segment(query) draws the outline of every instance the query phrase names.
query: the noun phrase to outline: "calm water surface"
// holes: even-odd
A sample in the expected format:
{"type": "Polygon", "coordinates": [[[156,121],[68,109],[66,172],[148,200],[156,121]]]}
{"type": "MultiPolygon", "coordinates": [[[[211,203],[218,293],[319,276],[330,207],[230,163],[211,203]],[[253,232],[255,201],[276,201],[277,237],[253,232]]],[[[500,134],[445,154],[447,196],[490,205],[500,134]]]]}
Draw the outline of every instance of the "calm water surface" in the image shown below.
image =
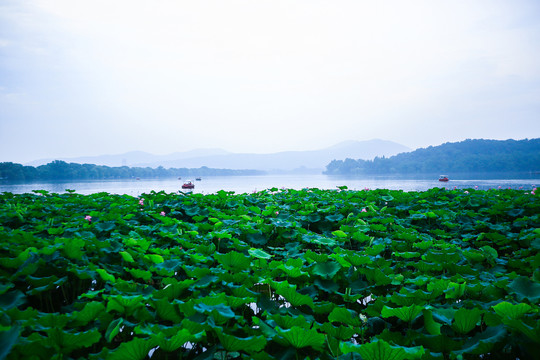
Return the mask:
{"type": "MultiPolygon", "coordinates": [[[[451,177],[448,183],[439,182],[437,175],[412,178],[388,177],[355,177],[316,175],[273,175],[251,176],[222,176],[206,177],[199,181],[192,181],[196,184],[193,192],[205,194],[214,193],[220,190],[231,191],[238,193],[248,193],[276,187],[298,189],[306,188],[335,189],[339,186],[347,186],[350,190],[375,189],[382,188],[409,191],[423,191],[434,187],[459,188],[476,188],[486,190],[497,187],[529,190],[540,183],[540,176],[534,174],[515,176],[508,174],[501,176],[490,174],[489,176],[473,175],[451,177]]],[[[27,193],[36,190],[46,190],[50,192],[63,193],[67,189],[75,190],[78,194],[89,194],[103,192],[136,196],[153,191],[176,192],[180,190],[184,180],[172,179],[146,179],[134,180],[123,180],[56,182],[10,183],[0,182],[0,192],[27,193]]]]}

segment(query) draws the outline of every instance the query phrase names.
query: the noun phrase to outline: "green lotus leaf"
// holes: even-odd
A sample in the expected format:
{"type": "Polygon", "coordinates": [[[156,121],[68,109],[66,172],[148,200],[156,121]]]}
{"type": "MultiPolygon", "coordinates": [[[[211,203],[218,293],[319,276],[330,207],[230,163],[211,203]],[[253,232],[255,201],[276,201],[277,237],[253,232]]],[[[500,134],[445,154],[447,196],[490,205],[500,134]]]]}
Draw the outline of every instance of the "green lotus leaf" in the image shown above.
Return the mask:
{"type": "Polygon", "coordinates": [[[192,285],[193,288],[207,288],[210,284],[214,283],[220,279],[216,276],[212,275],[206,275],[201,278],[196,282],[193,284],[192,285]]]}
{"type": "Polygon", "coordinates": [[[122,257],[124,261],[132,263],[135,262],[135,261],[130,253],[126,251],[121,251],[120,254],[122,257]]]}
{"type": "Polygon", "coordinates": [[[318,263],[313,267],[312,272],[313,274],[318,275],[326,279],[328,279],[333,278],[336,274],[341,268],[341,264],[340,266],[339,263],[332,261],[328,261],[326,262],[318,263]]]}
{"type": "Polygon", "coordinates": [[[0,308],[4,310],[8,310],[12,308],[17,307],[25,303],[26,301],[26,296],[21,291],[17,290],[16,291],[12,291],[4,293],[5,294],[0,295],[0,308]]]}
{"type": "Polygon", "coordinates": [[[259,249],[252,248],[248,250],[249,255],[256,258],[263,259],[269,259],[273,256],[260,249],[259,249]]]}
{"type": "Polygon", "coordinates": [[[327,254],[323,253],[318,253],[314,252],[311,250],[307,250],[304,254],[304,258],[312,260],[318,263],[320,263],[328,261],[329,257],[327,254]]]}
{"type": "Polygon", "coordinates": [[[518,276],[520,277],[515,278],[509,286],[510,292],[516,295],[519,301],[526,299],[530,300],[529,301],[537,303],[540,299],[540,283],[534,282],[523,276],[518,276]]]}
{"type": "Polygon", "coordinates": [[[314,223],[315,223],[321,220],[321,216],[317,213],[311,213],[306,217],[309,222],[314,223]]]}
{"type": "Polygon", "coordinates": [[[161,319],[175,323],[180,323],[181,319],[180,314],[177,307],[172,304],[168,298],[162,298],[164,299],[156,300],[153,302],[156,312],[161,319]]]}
{"type": "Polygon", "coordinates": [[[173,278],[164,278],[162,281],[163,289],[157,290],[154,294],[154,298],[166,298],[170,301],[180,298],[181,294],[189,287],[197,281],[192,279],[188,279],[181,281],[179,281],[173,278]]]}
{"type": "Polygon", "coordinates": [[[218,262],[223,265],[225,269],[230,270],[245,270],[249,268],[251,261],[249,257],[241,253],[235,251],[231,251],[224,254],[215,254],[215,257],[218,262]]]}
{"type": "Polygon", "coordinates": [[[180,325],[181,328],[189,330],[191,334],[195,334],[204,333],[206,328],[204,324],[198,323],[193,321],[186,318],[184,319],[183,319],[180,325]]]}
{"type": "Polygon", "coordinates": [[[400,346],[393,346],[383,340],[377,339],[367,344],[358,345],[348,342],[340,342],[340,349],[344,354],[357,353],[361,355],[363,360],[395,360],[418,359],[424,355],[425,351],[422,346],[417,346],[412,348],[408,348],[400,346]]]}
{"type": "MultiPolygon", "coordinates": [[[[152,244],[151,241],[139,237],[138,233],[133,232],[134,237],[128,238],[124,238],[122,242],[126,245],[124,246],[130,247],[139,248],[145,252],[149,249],[152,244]]],[[[130,235],[132,235],[131,232],[130,235]]]]}
{"type": "Polygon", "coordinates": [[[109,344],[113,340],[115,336],[119,334],[121,328],[124,322],[124,318],[118,318],[118,319],[111,321],[106,329],[105,338],[109,344]]]}
{"type": "Polygon", "coordinates": [[[116,223],[113,221],[109,221],[105,222],[97,223],[94,225],[96,229],[97,230],[101,232],[108,232],[112,230],[116,227],[116,223]]]}
{"type": "Polygon", "coordinates": [[[305,329],[297,326],[293,326],[292,328],[286,330],[276,327],[275,329],[278,334],[285,339],[286,343],[298,349],[298,348],[311,347],[317,350],[320,350],[324,344],[325,340],[325,336],[314,329],[305,329]]]}
{"type": "Polygon", "coordinates": [[[75,349],[88,347],[96,343],[101,339],[101,335],[97,328],[83,332],[71,333],[59,328],[51,328],[46,330],[47,334],[47,338],[44,343],[49,347],[62,349],[65,352],[69,352],[75,349]]]}
{"type": "Polygon", "coordinates": [[[356,326],[360,326],[362,322],[361,321],[359,315],[353,310],[348,309],[341,307],[335,307],[328,316],[328,320],[331,322],[340,322],[349,325],[356,326]]]}
{"type": "MultiPolygon", "coordinates": [[[[189,277],[197,278],[199,279],[210,274],[211,273],[211,269],[204,267],[193,266],[187,265],[183,265],[183,268],[188,276],[189,277]]],[[[208,258],[204,256],[200,256],[203,258],[203,261],[195,261],[195,263],[205,262],[208,258]]]]}
{"type": "Polygon", "coordinates": [[[111,296],[104,296],[104,298],[108,299],[106,310],[108,312],[116,311],[120,313],[128,315],[132,315],[137,308],[145,306],[144,299],[142,295],[135,295],[131,296],[123,295],[113,295],[111,296]]]}
{"type": "Polygon", "coordinates": [[[10,258],[8,257],[0,258],[0,265],[3,267],[10,268],[14,268],[14,269],[18,268],[26,262],[31,255],[33,253],[38,250],[36,248],[30,247],[23,251],[18,254],[16,258],[10,258]]]}
{"type": "Polygon", "coordinates": [[[442,325],[434,320],[431,310],[425,309],[421,312],[423,312],[424,320],[424,326],[430,335],[439,335],[441,334],[441,330],[440,330],[442,325]]]}
{"type": "Polygon", "coordinates": [[[341,230],[335,230],[337,231],[333,231],[332,234],[333,235],[338,238],[343,239],[347,238],[348,237],[347,233],[341,230]]]}
{"type": "Polygon", "coordinates": [[[91,301],[93,302],[86,303],[82,310],[73,314],[74,318],[82,325],[85,325],[94,320],[105,310],[105,306],[101,302],[95,301],[91,301]]]}
{"type": "Polygon", "coordinates": [[[338,291],[339,289],[339,284],[331,280],[317,279],[316,278],[313,284],[322,290],[325,291],[329,293],[334,293],[338,291]]]}
{"type": "Polygon", "coordinates": [[[308,273],[303,271],[298,267],[285,265],[286,264],[281,264],[275,268],[283,271],[283,272],[287,274],[288,277],[291,277],[295,278],[308,275],[308,273]]]}
{"type": "Polygon", "coordinates": [[[85,245],[85,241],[83,239],[77,238],[65,238],[60,240],[64,241],[64,245],[63,249],[67,257],[71,259],[81,260],[83,255],[83,249],[85,245]]]}
{"type": "Polygon", "coordinates": [[[254,297],[242,297],[244,298],[233,296],[227,296],[226,299],[227,305],[231,307],[233,309],[235,309],[242,306],[242,305],[254,303],[257,301],[254,297]]]}
{"type": "Polygon", "coordinates": [[[266,245],[268,241],[268,237],[263,233],[259,232],[256,232],[252,233],[248,233],[246,236],[248,243],[256,245],[266,245]]]}
{"type": "Polygon", "coordinates": [[[393,316],[395,316],[402,320],[402,321],[409,322],[413,320],[421,313],[424,308],[422,306],[416,305],[406,306],[395,308],[391,308],[385,305],[382,309],[381,314],[382,318],[387,318],[393,316]]]}
{"type": "Polygon", "coordinates": [[[516,319],[521,318],[525,314],[532,310],[532,308],[530,305],[523,303],[515,304],[511,304],[504,301],[492,307],[495,311],[498,316],[503,317],[507,317],[511,319],[516,319]]]}
{"type": "Polygon", "coordinates": [[[419,338],[415,340],[415,343],[423,346],[430,349],[432,352],[445,353],[461,349],[464,342],[460,340],[455,340],[443,333],[440,335],[426,335],[419,338]]]}
{"type": "Polygon", "coordinates": [[[408,259],[419,257],[421,256],[421,254],[417,252],[394,252],[393,255],[401,258],[408,259]]]}
{"type": "Polygon", "coordinates": [[[391,284],[393,280],[394,279],[390,277],[378,268],[367,268],[362,270],[365,272],[367,279],[372,283],[379,286],[383,286],[391,284]]]}
{"type": "Polygon", "coordinates": [[[112,275],[108,273],[105,269],[96,269],[96,272],[99,274],[103,281],[109,282],[114,284],[116,282],[116,278],[112,275]]]}
{"type": "Polygon", "coordinates": [[[221,332],[219,331],[218,336],[223,347],[228,351],[245,351],[249,353],[254,352],[258,352],[262,350],[266,346],[267,342],[266,338],[263,336],[253,336],[245,338],[241,338],[221,332]]]}
{"type": "Polygon", "coordinates": [[[385,244],[377,244],[366,248],[365,251],[366,254],[372,256],[376,256],[378,255],[385,250],[386,246],[385,244]]]}
{"type": "Polygon", "coordinates": [[[445,298],[448,299],[457,299],[463,296],[466,290],[467,285],[466,283],[458,284],[460,283],[449,282],[448,287],[445,292],[445,298]]]}
{"type": "Polygon", "coordinates": [[[337,214],[329,215],[325,217],[326,220],[333,223],[337,223],[345,218],[342,214],[338,213],[337,214]]]}
{"type": "Polygon", "coordinates": [[[483,312],[481,309],[475,308],[471,309],[459,308],[454,315],[454,321],[452,324],[452,328],[458,332],[462,334],[466,334],[476,327],[476,325],[480,322],[483,312]]]}
{"type": "Polygon", "coordinates": [[[203,313],[209,314],[216,313],[224,317],[225,318],[231,318],[235,317],[235,314],[230,307],[224,304],[210,305],[209,305],[201,303],[194,306],[194,310],[198,312],[203,313]]]}
{"type": "Polygon", "coordinates": [[[503,319],[505,325],[509,326],[509,327],[517,330],[525,335],[535,342],[540,344],[540,324],[537,320],[534,325],[530,325],[526,323],[521,319],[503,319]]]}
{"type": "Polygon", "coordinates": [[[327,334],[337,339],[343,340],[350,339],[356,334],[357,330],[350,326],[343,326],[341,325],[337,327],[329,323],[324,323],[321,328],[322,331],[327,334]]]}
{"type": "Polygon", "coordinates": [[[176,351],[178,349],[188,342],[196,342],[202,339],[206,334],[204,331],[196,334],[192,334],[188,329],[182,328],[177,331],[173,336],[167,337],[161,332],[158,336],[158,341],[157,345],[165,351],[170,352],[176,351]]]}
{"type": "Polygon", "coordinates": [[[286,281],[282,282],[271,282],[272,287],[276,290],[276,293],[284,297],[288,302],[294,306],[298,306],[307,305],[313,308],[313,300],[310,296],[301,294],[296,291],[296,285],[291,285],[286,281]]]}
{"type": "Polygon", "coordinates": [[[147,270],[137,269],[127,269],[125,268],[127,272],[129,272],[133,277],[141,279],[145,281],[147,281],[151,279],[153,275],[152,274],[151,272],[147,270]]]}
{"type": "Polygon", "coordinates": [[[144,255],[144,258],[155,264],[159,264],[164,262],[164,260],[162,256],[157,254],[146,254],[148,255],[144,255]]]}
{"type": "Polygon", "coordinates": [[[150,350],[157,345],[157,339],[150,339],[136,338],[128,342],[125,342],[109,353],[105,360],[142,360],[146,358],[150,350]]]}
{"type": "Polygon", "coordinates": [[[332,247],[336,245],[336,241],[329,238],[319,236],[315,236],[312,240],[313,243],[320,245],[332,247]]]}
{"type": "Polygon", "coordinates": [[[169,259],[171,260],[166,260],[154,266],[152,266],[152,270],[156,272],[158,274],[164,276],[175,276],[176,272],[180,269],[182,268],[183,262],[183,261],[175,259],[169,259]]]}
{"type": "Polygon", "coordinates": [[[11,283],[3,284],[4,283],[0,284],[0,295],[1,295],[5,293],[10,289],[14,287],[14,284],[11,283]]]}
{"type": "Polygon", "coordinates": [[[5,359],[10,352],[12,348],[17,342],[21,329],[17,326],[12,326],[8,330],[4,331],[0,331],[0,359],[5,359]]]}
{"type": "Polygon", "coordinates": [[[489,327],[484,331],[476,334],[472,337],[467,340],[463,346],[461,350],[454,351],[455,354],[469,354],[476,355],[489,354],[497,344],[506,344],[506,337],[507,333],[503,326],[497,326],[495,327],[489,327]]]}
{"type": "Polygon", "coordinates": [[[354,266],[357,267],[368,264],[370,264],[374,261],[368,256],[355,254],[349,254],[344,257],[344,259],[354,266]]]}
{"type": "Polygon", "coordinates": [[[270,317],[279,327],[283,329],[287,329],[291,328],[295,326],[306,329],[310,328],[312,324],[309,320],[308,322],[305,317],[301,315],[295,316],[289,316],[283,315],[275,314],[270,317]]]}

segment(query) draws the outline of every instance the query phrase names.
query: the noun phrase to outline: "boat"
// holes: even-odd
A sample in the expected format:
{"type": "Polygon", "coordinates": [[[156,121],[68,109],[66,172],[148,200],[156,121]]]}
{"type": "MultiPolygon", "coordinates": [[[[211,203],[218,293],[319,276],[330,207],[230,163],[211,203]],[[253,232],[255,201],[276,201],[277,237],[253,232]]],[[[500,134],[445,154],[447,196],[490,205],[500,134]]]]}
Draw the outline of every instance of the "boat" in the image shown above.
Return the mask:
{"type": "Polygon", "coordinates": [[[182,186],[183,189],[193,189],[195,186],[192,181],[185,181],[183,185],[182,186]]]}
{"type": "Polygon", "coordinates": [[[439,181],[444,182],[448,182],[449,180],[448,176],[446,175],[440,175],[439,180],[439,181]]]}
{"type": "Polygon", "coordinates": [[[202,179],[201,177],[198,177],[194,180],[199,181],[203,180],[202,179]]]}

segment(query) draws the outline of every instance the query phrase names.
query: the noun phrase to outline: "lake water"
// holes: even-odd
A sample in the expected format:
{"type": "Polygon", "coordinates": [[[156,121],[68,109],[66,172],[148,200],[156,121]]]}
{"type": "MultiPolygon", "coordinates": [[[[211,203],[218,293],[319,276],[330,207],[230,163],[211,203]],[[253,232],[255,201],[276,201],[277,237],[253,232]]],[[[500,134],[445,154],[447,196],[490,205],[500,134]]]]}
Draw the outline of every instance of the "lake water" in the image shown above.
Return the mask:
{"type": "MultiPolygon", "coordinates": [[[[409,177],[390,176],[354,177],[318,175],[272,175],[250,176],[220,176],[206,177],[199,181],[194,181],[195,188],[192,192],[206,194],[214,193],[220,190],[231,191],[238,193],[249,193],[275,187],[298,189],[306,188],[335,189],[339,186],[346,186],[352,190],[375,189],[382,188],[409,191],[422,191],[435,187],[445,187],[449,189],[476,188],[486,190],[494,188],[508,188],[530,190],[540,183],[540,176],[536,174],[482,174],[468,174],[460,176],[451,176],[451,180],[445,183],[438,181],[438,175],[409,177]]],[[[105,180],[49,182],[15,183],[0,182],[0,192],[27,193],[36,190],[44,190],[57,193],[63,193],[67,189],[75,190],[78,194],[87,194],[103,192],[136,196],[153,191],[178,192],[184,180],[172,179],[146,179],[134,180],[105,180]]]]}

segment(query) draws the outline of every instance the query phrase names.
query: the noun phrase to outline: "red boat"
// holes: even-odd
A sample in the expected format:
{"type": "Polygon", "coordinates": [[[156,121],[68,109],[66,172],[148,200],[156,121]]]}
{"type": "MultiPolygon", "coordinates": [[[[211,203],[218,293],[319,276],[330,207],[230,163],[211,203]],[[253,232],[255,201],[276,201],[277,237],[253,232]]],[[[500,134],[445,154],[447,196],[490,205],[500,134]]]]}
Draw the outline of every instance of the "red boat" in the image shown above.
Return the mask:
{"type": "Polygon", "coordinates": [[[448,176],[446,175],[440,175],[439,181],[446,182],[450,181],[449,180],[448,176]]]}
{"type": "Polygon", "coordinates": [[[192,181],[186,181],[182,186],[183,189],[194,189],[195,186],[192,181]]]}

